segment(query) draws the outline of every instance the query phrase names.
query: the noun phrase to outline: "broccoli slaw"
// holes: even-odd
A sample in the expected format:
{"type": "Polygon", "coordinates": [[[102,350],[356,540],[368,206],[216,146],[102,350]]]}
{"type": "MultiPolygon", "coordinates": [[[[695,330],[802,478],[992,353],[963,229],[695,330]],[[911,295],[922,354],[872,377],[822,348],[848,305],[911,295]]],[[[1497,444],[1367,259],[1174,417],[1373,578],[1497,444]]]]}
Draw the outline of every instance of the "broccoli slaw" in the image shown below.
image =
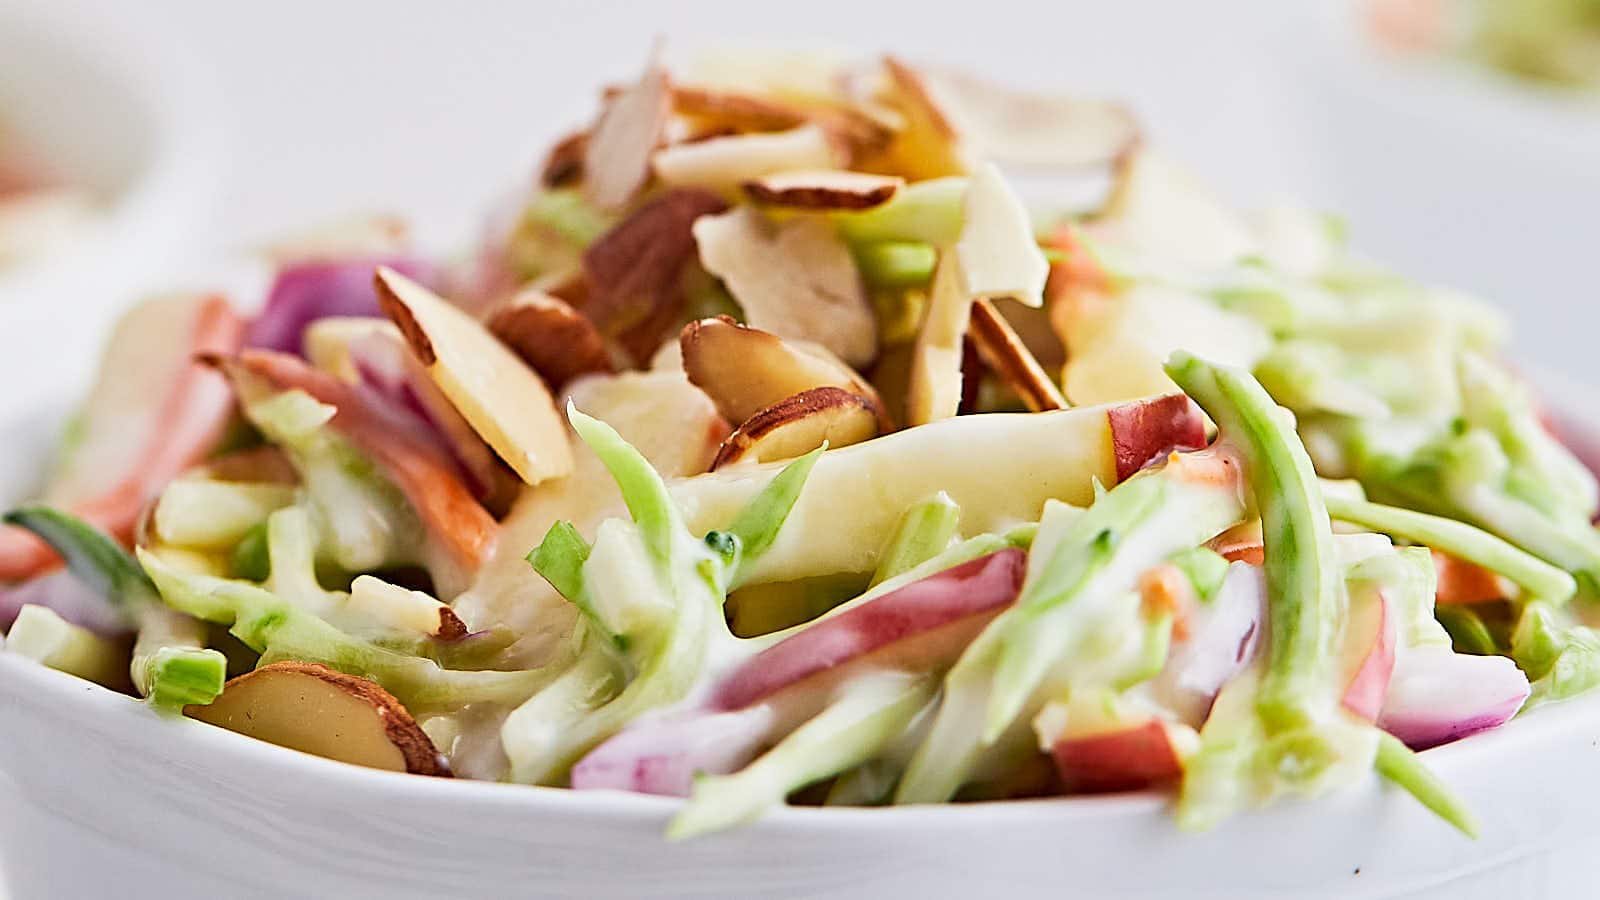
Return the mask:
{"type": "Polygon", "coordinates": [[[1413,283],[1351,253],[1339,222],[1288,208],[1239,216],[1142,141],[1136,121],[1116,104],[1015,91],[893,57],[848,63],[727,55],[679,72],[652,58],[638,79],[606,90],[596,121],[555,145],[515,218],[495,225],[465,263],[418,254],[390,220],[360,222],[274,247],[275,281],[254,313],[211,293],[157,297],[123,317],[38,501],[11,511],[0,541],[5,650],[142,698],[153,707],[338,760],[420,774],[683,797],[668,836],[688,838],[748,823],[782,802],[866,806],[1158,789],[1172,792],[1180,825],[1201,830],[1254,806],[1385,777],[1469,836],[1474,816],[1416,752],[1507,724],[1521,711],[1583,693],[1600,681],[1600,636],[1584,623],[1600,592],[1597,482],[1498,352],[1505,326],[1494,309],[1455,292],[1413,283]],[[1113,187],[1092,208],[1030,213],[999,166],[1106,172],[1113,187]]]}

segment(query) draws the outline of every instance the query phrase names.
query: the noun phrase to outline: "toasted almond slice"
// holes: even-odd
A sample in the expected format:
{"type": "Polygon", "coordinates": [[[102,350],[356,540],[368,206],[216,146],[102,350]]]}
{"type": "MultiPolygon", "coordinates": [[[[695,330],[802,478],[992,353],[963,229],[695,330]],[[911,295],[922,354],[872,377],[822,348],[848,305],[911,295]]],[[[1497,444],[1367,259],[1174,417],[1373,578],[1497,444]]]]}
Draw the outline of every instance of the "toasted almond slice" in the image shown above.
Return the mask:
{"type": "Polygon", "coordinates": [[[862,210],[881,205],[892,199],[905,182],[900,177],[867,174],[840,170],[804,170],[777,173],[747,182],[743,186],[745,194],[758,203],[804,210],[862,210]]]}
{"type": "Polygon", "coordinates": [[[541,167],[539,181],[544,187],[552,189],[569,185],[583,177],[584,161],[589,141],[589,131],[581,130],[567,135],[550,148],[541,167]]]}
{"type": "Polygon", "coordinates": [[[652,163],[656,175],[667,185],[703,187],[718,190],[733,190],[745,182],[783,171],[838,168],[846,162],[845,153],[820,125],[806,125],[789,131],[727,136],[667,147],[655,153],[652,163]]]}
{"type": "Polygon", "coordinates": [[[449,770],[442,756],[403,705],[376,683],[315,664],[287,661],[269,664],[228,681],[222,694],[210,704],[186,706],[185,714],[191,718],[290,749],[366,767],[424,775],[449,777],[449,770]]]}
{"type": "Polygon", "coordinates": [[[543,378],[552,390],[558,390],[569,381],[581,375],[614,370],[604,340],[593,323],[562,300],[536,290],[524,290],[491,310],[486,322],[488,329],[543,378]]]}
{"type": "Polygon", "coordinates": [[[570,473],[572,460],[565,424],[558,414],[548,390],[531,370],[477,321],[422,286],[387,267],[380,267],[375,278],[381,307],[397,325],[434,382],[474,429],[528,485],[570,473]]]}
{"type": "Polygon", "coordinates": [[[982,298],[973,303],[968,333],[981,358],[1007,385],[1021,397],[1030,411],[1035,412],[1067,408],[1066,401],[1043,368],[990,300],[982,298]]]}
{"type": "Polygon", "coordinates": [[[280,266],[302,263],[344,261],[357,258],[381,258],[402,255],[410,249],[410,227],[403,217],[393,214],[369,213],[335,219],[280,238],[264,246],[262,252],[268,260],[280,266]]]}
{"type": "Polygon", "coordinates": [[[747,420],[725,440],[711,466],[713,470],[742,461],[767,462],[796,458],[826,443],[831,447],[844,447],[870,439],[878,434],[878,415],[864,397],[836,387],[820,387],[797,394],[762,410],[747,420]]]}
{"type": "Polygon", "coordinates": [[[658,60],[652,59],[639,81],[627,87],[609,100],[586,140],[582,161],[585,197],[601,210],[619,210],[636,196],[649,179],[651,156],[661,142],[672,106],[667,73],[658,60]]]}
{"type": "Polygon", "coordinates": [[[703,216],[725,210],[727,205],[715,194],[701,189],[674,189],[645,204],[587,248],[583,255],[584,280],[581,295],[558,294],[594,322],[604,335],[613,338],[639,362],[646,361],[681,323],[683,303],[682,276],[695,254],[694,223],[703,216]]]}
{"type": "Polygon", "coordinates": [[[510,504],[522,482],[475,430],[440,389],[412,353],[404,336],[392,322],[368,317],[331,317],[315,321],[305,332],[304,349],[313,366],[350,384],[366,384],[392,398],[399,396],[418,405],[426,423],[440,435],[463,472],[473,492],[490,510],[501,511],[510,504]]]}
{"type": "Polygon", "coordinates": [[[678,114],[703,120],[705,124],[730,128],[736,132],[762,132],[787,130],[804,124],[809,118],[807,110],[797,105],[768,97],[713,87],[676,84],[672,89],[673,107],[678,114]]]}
{"type": "Polygon", "coordinates": [[[1016,166],[1050,169],[1078,168],[1110,164],[1138,143],[1141,134],[1135,117],[1119,104],[1060,95],[1015,90],[959,70],[922,66],[918,71],[923,89],[939,110],[944,123],[961,136],[973,156],[1016,166]]]}
{"type": "Polygon", "coordinates": [[[690,380],[713,400],[721,414],[731,422],[744,422],[762,410],[792,396],[817,387],[837,387],[866,398],[875,409],[882,410],[876,392],[859,374],[823,348],[784,340],[768,332],[738,324],[728,316],[689,322],[679,337],[684,371],[690,380]]]}
{"type": "Polygon", "coordinates": [[[885,100],[904,117],[904,126],[892,139],[881,158],[869,161],[870,169],[902,175],[913,181],[967,173],[972,167],[971,158],[964,147],[956,125],[945,112],[921,73],[903,60],[889,55],[883,62],[887,79],[885,100]]]}
{"type": "Polygon", "coordinates": [[[700,217],[693,228],[702,264],[709,273],[721,278],[753,326],[782,337],[810,341],[823,346],[852,366],[865,366],[877,355],[877,324],[850,251],[829,223],[808,216],[775,225],[751,208],[742,207],[721,215],[700,217]]]}
{"type": "Polygon", "coordinates": [[[467,635],[467,628],[451,607],[425,593],[389,583],[369,575],[360,575],[352,582],[346,609],[365,618],[392,628],[446,641],[458,640],[467,635]]]}

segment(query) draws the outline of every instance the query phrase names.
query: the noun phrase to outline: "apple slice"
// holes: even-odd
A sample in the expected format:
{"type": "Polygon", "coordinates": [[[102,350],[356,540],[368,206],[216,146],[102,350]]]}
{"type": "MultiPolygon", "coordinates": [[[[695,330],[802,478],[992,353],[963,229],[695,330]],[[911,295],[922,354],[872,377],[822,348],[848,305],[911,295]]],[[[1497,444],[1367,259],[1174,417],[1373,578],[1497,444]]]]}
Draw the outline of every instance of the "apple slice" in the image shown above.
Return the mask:
{"type": "Polygon", "coordinates": [[[835,387],[854,393],[879,406],[876,391],[857,372],[823,348],[783,339],[762,330],[742,325],[727,316],[690,322],[679,335],[683,369],[689,380],[706,393],[729,422],[744,422],[762,410],[789,397],[817,387],[835,387]]]}
{"type": "Polygon", "coordinates": [[[285,661],[272,663],[228,681],[222,693],[210,705],[185,707],[186,716],[276,745],[322,757],[365,767],[432,776],[449,776],[449,768],[431,741],[400,702],[376,683],[319,665],[285,661]]]}
{"type": "Polygon", "coordinates": [[[713,138],[670,146],[656,152],[652,158],[653,169],[660,180],[670,186],[704,188],[717,191],[735,191],[744,183],[776,173],[798,170],[836,169],[848,162],[843,151],[824,129],[816,125],[804,126],[777,133],[743,134],[713,138]]]}
{"type": "MultiPolygon", "coordinates": [[[[821,455],[778,538],[754,565],[747,583],[797,580],[813,576],[873,572],[884,535],[891,532],[901,511],[942,489],[960,507],[962,535],[1002,531],[1021,521],[1037,521],[1048,498],[1086,507],[1095,497],[1095,482],[1108,486],[1118,483],[1117,443],[1146,450],[1177,448],[1204,427],[1195,411],[1191,419],[1110,414],[1119,408],[1101,406],[1040,413],[992,414],[951,418],[923,427],[904,430],[821,455]],[[1122,433],[1130,422],[1141,430],[1137,436],[1122,433]]],[[[714,472],[669,484],[691,530],[700,532],[725,527],[782,467],[781,462],[714,472]]]]}
{"type": "Polygon", "coordinates": [[[786,338],[805,340],[820,344],[852,366],[865,366],[877,356],[877,322],[850,252],[831,224],[814,217],[801,217],[779,223],[769,221],[752,208],[742,207],[720,215],[700,217],[693,229],[701,263],[708,272],[720,278],[742,308],[750,325],[786,338]]]}
{"type": "Polygon", "coordinates": [[[1377,587],[1364,586],[1351,592],[1345,629],[1344,668],[1346,685],[1341,704],[1352,713],[1368,721],[1375,721],[1381,712],[1390,681],[1395,669],[1399,622],[1384,591],[1377,587]]]}
{"type": "Polygon", "coordinates": [[[816,714],[832,694],[820,681],[838,684],[869,669],[885,668],[935,672],[951,664],[978,630],[1017,598],[1026,565],[1026,553],[1011,547],[899,586],[823,619],[776,642],[751,641],[746,647],[768,645],[717,677],[700,703],[666,715],[640,721],[599,746],[572,768],[574,788],[607,788],[686,796],[697,773],[726,774],[744,765],[787,724],[791,726],[816,714]]]}
{"type": "Polygon", "coordinates": [[[841,170],[792,170],[773,174],[745,182],[742,187],[746,195],[755,202],[766,205],[805,211],[857,211],[880,206],[890,201],[904,184],[904,179],[894,176],[875,175],[841,170]]]}
{"type": "MultiPolygon", "coordinates": [[[[215,296],[187,295],[151,300],[136,307],[121,318],[109,341],[95,384],[80,414],[80,438],[46,485],[43,502],[71,512],[127,544],[143,509],[171,479],[212,452],[222,440],[234,413],[234,401],[223,378],[192,361],[195,354],[235,351],[245,326],[224,299],[215,296]]],[[[42,542],[22,530],[0,526],[0,582],[24,580],[56,565],[59,557],[42,542]]]]}
{"type": "Polygon", "coordinates": [[[593,323],[564,301],[535,289],[528,289],[517,294],[490,310],[486,322],[489,331],[509,347],[554,390],[558,390],[573,379],[582,375],[613,371],[613,366],[603,337],[593,323]]]}
{"type": "Polygon", "coordinates": [[[372,392],[313,369],[297,357],[261,350],[245,350],[234,360],[212,360],[233,378],[239,390],[252,390],[247,380],[257,378],[274,390],[299,390],[337,410],[330,424],[377,465],[380,471],[399,489],[425,526],[431,543],[442,551],[460,576],[475,572],[494,544],[496,523],[460,478],[454,460],[434,442],[417,434],[372,392]]]}
{"type": "Polygon", "coordinates": [[[794,459],[826,444],[832,447],[845,447],[870,439],[878,434],[879,413],[871,402],[860,395],[836,387],[818,387],[796,394],[758,412],[743,423],[723,443],[710,467],[714,470],[743,461],[766,462],[794,459]]]}
{"type": "Polygon", "coordinates": [[[470,316],[415,282],[388,268],[379,268],[375,279],[382,309],[399,328],[434,382],[474,429],[528,485],[570,473],[572,460],[565,427],[546,388],[527,366],[470,316]]]}
{"type": "MultiPolygon", "coordinates": [[[[1010,547],[967,562],[906,585],[820,621],[771,646],[726,674],[712,690],[708,704],[717,710],[738,710],[809,679],[835,671],[841,666],[886,650],[910,650],[901,644],[913,637],[927,637],[945,627],[998,612],[1015,601],[1025,573],[1027,553],[1010,547]]],[[[913,653],[893,653],[900,668],[926,668],[929,660],[912,661],[913,653]]],[[[944,660],[948,665],[964,647],[962,640],[944,660]]]]}
{"type": "Polygon", "coordinates": [[[1197,450],[1206,447],[1205,418],[1193,401],[1183,394],[1173,394],[1167,396],[1118,404],[1108,407],[1107,414],[1112,437],[1118,483],[1152,463],[1164,459],[1170,452],[1197,450]]]}
{"type": "Polygon", "coordinates": [[[582,168],[584,194],[591,204],[603,210],[619,210],[635,197],[649,180],[651,156],[662,141],[671,108],[671,101],[668,75],[659,60],[652,58],[638,81],[610,98],[584,143],[582,168]]]}
{"type": "Polygon", "coordinates": [[[1074,730],[1050,743],[1050,749],[1064,790],[1069,793],[1106,793],[1138,790],[1174,781],[1182,776],[1184,760],[1198,748],[1198,735],[1187,726],[1152,716],[1130,723],[1120,723],[1110,728],[1082,733],[1074,730]]]}

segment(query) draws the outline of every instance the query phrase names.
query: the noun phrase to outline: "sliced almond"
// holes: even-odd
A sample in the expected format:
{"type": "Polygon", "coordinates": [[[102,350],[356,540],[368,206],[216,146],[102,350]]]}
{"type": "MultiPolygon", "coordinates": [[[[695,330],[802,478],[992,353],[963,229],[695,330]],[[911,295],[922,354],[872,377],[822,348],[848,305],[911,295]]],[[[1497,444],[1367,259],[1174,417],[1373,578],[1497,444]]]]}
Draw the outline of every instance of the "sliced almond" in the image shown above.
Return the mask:
{"type": "Polygon", "coordinates": [[[735,190],[743,183],[775,173],[793,170],[834,169],[847,163],[846,154],[821,126],[806,125],[788,131],[773,133],[741,134],[670,146],[655,153],[652,162],[655,173],[663,183],[675,186],[701,187],[716,190],[735,190]]]}
{"type": "Polygon", "coordinates": [[[387,316],[397,325],[434,382],[479,435],[530,485],[571,472],[572,460],[564,422],[556,411],[551,395],[537,376],[477,321],[421,285],[386,267],[379,267],[376,279],[380,304],[387,316]]]}
{"type": "Polygon", "coordinates": [[[491,310],[486,321],[488,329],[540,375],[552,390],[558,390],[569,381],[581,375],[612,371],[613,367],[603,337],[592,322],[564,301],[536,290],[524,290],[491,310]]]}
{"type": "Polygon", "coordinates": [[[353,580],[345,609],[365,619],[398,630],[446,641],[459,640],[467,635],[467,628],[451,607],[425,593],[389,583],[369,575],[361,575],[353,580]]]}
{"type": "Polygon", "coordinates": [[[288,661],[272,663],[228,681],[222,694],[210,704],[186,706],[185,714],[191,718],[287,748],[338,761],[384,770],[449,777],[449,767],[422,729],[399,701],[376,683],[315,664],[288,661]]]}
{"type": "Polygon", "coordinates": [[[964,148],[956,125],[945,112],[922,74],[903,60],[890,56],[883,60],[887,91],[883,99],[904,118],[904,127],[896,133],[881,156],[868,162],[869,169],[901,175],[912,181],[967,173],[972,167],[971,157],[964,148]]]}
{"type": "Polygon", "coordinates": [[[1138,251],[1145,258],[1187,269],[1212,269],[1234,264],[1239,258],[1261,252],[1260,244],[1247,223],[1182,166],[1142,146],[1122,160],[1120,177],[1105,208],[1089,227],[1096,238],[1138,251]]]}
{"type": "Polygon", "coordinates": [[[707,271],[723,280],[751,325],[782,337],[809,341],[823,346],[852,366],[865,366],[877,355],[877,323],[850,251],[829,223],[805,216],[775,225],[751,208],[741,207],[723,215],[701,217],[693,226],[701,262],[707,271]]]}
{"type": "Polygon", "coordinates": [[[461,414],[412,353],[404,336],[392,322],[366,317],[331,317],[315,321],[306,331],[303,343],[306,355],[313,366],[348,383],[377,387],[390,397],[398,395],[418,405],[425,420],[440,435],[465,474],[473,493],[493,511],[503,511],[514,498],[522,482],[461,414]]]}
{"type": "Polygon", "coordinates": [[[918,70],[922,87],[939,110],[946,124],[961,136],[972,156],[1015,166],[1042,169],[1071,169],[1110,164],[1140,142],[1140,132],[1135,116],[1119,104],[1064,95],[1015,90],[962,71],[946,68],[922,67],[918,70]]]}
{"type": "Polygon", "coordinates": [[[981,298],[972,305],[968,334],[984,363],[1001,378],[1004,383],[1019,395],[1030,411],[1035,412],[1067,408],[1067,404],[1060,391],[1011,326],[988,298],[981,298]]]}
{"type": "Polygon", "coordinates": [[[846,211],[868,209],[889,202],[904,184],[904,180],[895,176],[876,175],[839,170],[804,170],[777,173],[747,182],[743,186],[744,193],[756,202],[768,205],[805,210],[846,211]]]}
{"type": "Polygon", "coordinates": [[[786,130],[800,126],[809,119],[806,109],[794,104],[764,96],[713,87],[676,84],[672,89],[673,108],[678,114],[695,118],[709,125],[729,128],[736,132],[761,132],[786,130]]]}
{"type": "Polygon", "coordinates": [[[681,281],[686,266],[694,260],[696,243],[692,227],[700,217],[726,210],[726,204],[715,194],[699,189],[671,189],[643,206],[588,247],[583,254],[583,296],[560,295],[592,320],[605,336],[617,340],[640,364],[649,358],[681,323],[684,296],[681,281]]]}
{"type": "Polygon", "coordinates": [[[744,461],[760,463],[796,458],[827,443],[831,447],[844,447],[870,439],[878,434],[878,416],[870,403],[859,395],[836,387],[821,387],[800,393],[762,410],[747,420],[725,440],[711,466],[712,470],[744,461]]]}
{"type": "Polygon", "coordinates": [[[914,426],[957,414],[962,396],[962,341],[968,330],[972,302],[979,298],[1007,297],[1031,306],[1040,306],[1049,268],[1034,239],[1026,212],[993,164],[980,167],[971,177],[963,206],[964,220],[961,233],[954,245],[943,249],[933,277],[928,309],[917,338],[907,396],[906,422],[914,426]]]}
{"type": "Polygon", "coordinates": [[[658,60],[652,60],[639,80],[610,99],[586,140],[582,161],[585,198],[602,210],[620,210],[641,191],[649,178],[651,156],[661,143],[670,112],[671,102],[667,73],[658,60]]]}
{"type": "Polygon", "coordinates": [[[876,409],[882,409],[875,390],[857,372],[823,348],[784,340],[773,334],[739,324],[727,316],[688,323],[679,337],[683,367],[688,379],[708,395],[725,418],[732,422],[744,422],[764,409],[794,395],[819,387],[837,387],[864,397],[876,409]]]}
{"type": "Polygon", "coordinates": [[[552,189],[570,185],[582,178],[590,133],[584,129],[567,135],[550,148],[541,167],[539,181],[544,187],[552,189]]]}

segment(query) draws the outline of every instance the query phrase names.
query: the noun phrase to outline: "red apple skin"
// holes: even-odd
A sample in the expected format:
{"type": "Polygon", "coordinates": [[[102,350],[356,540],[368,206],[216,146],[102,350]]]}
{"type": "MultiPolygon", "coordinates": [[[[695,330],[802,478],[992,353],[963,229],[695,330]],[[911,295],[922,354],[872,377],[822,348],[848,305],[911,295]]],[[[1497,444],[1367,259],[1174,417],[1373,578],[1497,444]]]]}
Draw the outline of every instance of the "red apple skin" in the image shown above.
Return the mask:
{"type": "Polygon", "coordinates": [[[713,691],[708,705],[719,710],[740,709],[807,679],[819,676],[867,655],[908,640],[922,637],[985,614],[993,614],[1015,601],[1025,574],[1027,554],[1020,549],[1008,548],[965,563],[907,585],[832,618],[820,622],[764,650],[729,672],[713,691]]]}
{"type": "Polygon", "coordinates": [[[298,357],[274,351],[244,350],[234,361],[222,363],[263,379],[280,390],[300,389],[317,400],[338,409],[330,424],[378,465],[411,504],[431,536],[464,571],[474,571],[489,555],[497,533],[497,524],[459,476],[455,460],[434,442],[414,433],[413,426],[368,389],[352,385],[314,369],[298,357]]]}
{"type": "Polygon", "coordinates": [[[1367,643],[1368,651],[1363,655],[1348,684],[1342,700],[1343,706],[1352,713],[1368,721],[1376,721],[1381,711],[1395,667],[1396,655],[1397,629],[1390,602],[1382,591],[1377,591],[1376,596],[1378,611],[1370,634],[1361,635],[1359,639],[1367,643]]]}
{"type": "MultiPolygon", "coordinates": [[[[130,447],[125,474],[111,489],[74,505],[70,512],[127,544],[131,542],[135,526],[144,509],[174,477],[205,458],[218,446],[234,413],[234,401],[226,382],[216,373],[198,364],[185,367],[147,414],[160,423],[145,446],[130,447]]],[[[245,324],[222,297],[209,297],[198,306],[192,322],[193,335],[190,345],[194,355],[231,353],[240,346],[245,324]]],[[[0,528],[0,582],[25,580],[57,566],[61,562],[52,549],[27,532],[10,526],[0,528]]]]}
{"type": "Polygon", "coordinates": [[[1175,394],[1117,405],[1106,410],[1115,459],[1117,481],[1121,482],[1145,467],[1175,451],[1198,450],[1206,446],[1205,421],[1197,406],[1184,394],[1175,394]]]}
{"type": "Polygon", "coordinates": [[[1167,724],[1158,719],[1152,718],[1130,728],[1060,740],[1052,744],[1051,753],[1064,789],[1069,793],[1104,793],[1138,790],[1179,778],[1182,773],[1182,759],[1172,740],[1167,724]]]}

